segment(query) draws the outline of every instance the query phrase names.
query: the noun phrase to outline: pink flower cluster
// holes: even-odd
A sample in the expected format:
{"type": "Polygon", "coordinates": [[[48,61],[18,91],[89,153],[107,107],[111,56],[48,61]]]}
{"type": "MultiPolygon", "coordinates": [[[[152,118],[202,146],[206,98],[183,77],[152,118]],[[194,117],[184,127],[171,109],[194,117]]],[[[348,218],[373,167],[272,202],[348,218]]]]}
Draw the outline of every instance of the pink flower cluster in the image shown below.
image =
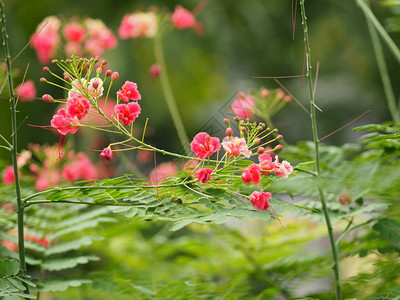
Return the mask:
{"type": "Polygon", "coordinates": [[[138,116],[141,112],[141,106],[136,102],[128,102],[131,100],[135,100],[137,101],[141,99],[141,96],[137,88],[137,84],[133,82],[127,81],[117,93],[118,98],[122,100],[125,104],[117,104],[115,107],[115,112],[117,113],[119,120],[121,120],[123,124],[127,126],[133,123],[138,116]]]}
{"type": "Polygon", "coordinates": [[[184,8],[180,5],[177,5],[171,17],[171,20],[174,26],[178,29],[182,29],[191,28],[195,27],[196,23],[196,20],[194,16],[191,12],[184,8]]]}
{"type": "Polygon", "coordinates": [[[151,38],[155,36],[158,30],[157,17],[154,12],[136,12],[131,14],[126,14],[122,19],[120,27],[118,31],[119,36],[123,39],[144,37],[151,38]]]}
{"type": "Polygon", "coordinates": [[[38,25],[36,30],[32,36],[33,39],[31,45],[35,50],[41,63],[45,64],[55,57],[60,45],[63,37],[65,40],[64,52],[67,57],[75,53],[78,55],[86,54],[90,56],[101,56],[105,50],[113,49],[117,46],[118,42],[113,32],[99,19],[86,18],[83,20],[72,20],[63,26],[59,18],[55,16],[51,16],[46,18],[38,25]]]}
{"type": "Polygon", "coordinates": [[[293,168],[288,161],[282,160],[284,161],[280,162],[278,156],[276,156],[274,161],[269,153],[264,153],[258,156],[259,164],[253,164],[243,170],[241,177],[244,183],[247,184],[253,183],[253,184],[257,185],[260,183],[261,175],[259,174],[267,175],[274,174],[282,178],[286,178],[293,172],[293,168]]]}
{"type": "Polygon", "coordinates": [[[231,108],[232,112],[242,120],[253,117],[257,110],[268,110],[266,111],[270,116],[274,114],[282,108],[284,104],[291,101],[291,96],[285,94],[285,92],[281,89],[269,90],[265,88],[261,88],[258,92],[254,92],[253,90],[249,90],[249,94],[245,94],[244,92],[238,92],[236,99],[232,103],[231,108]]]}

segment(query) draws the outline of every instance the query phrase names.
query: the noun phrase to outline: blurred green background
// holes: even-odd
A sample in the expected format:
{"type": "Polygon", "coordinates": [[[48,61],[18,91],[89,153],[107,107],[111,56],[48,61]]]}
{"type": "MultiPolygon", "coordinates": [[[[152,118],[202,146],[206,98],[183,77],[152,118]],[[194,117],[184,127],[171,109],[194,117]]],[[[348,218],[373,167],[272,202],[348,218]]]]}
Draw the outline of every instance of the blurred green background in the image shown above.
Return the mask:
{"type": "MultiPolygon", "coordinates": [[[[224,117],[229,116],[228,108],[237,92],[260,87],[275,88],[279,87],[273,80],[252,78],[255,76],[271,76],[301,74],[302,70],[304,49],[302,31],[298,15],[295,40],[292,40],[291,1],[273,0],[266,1],[256,0],[243,1],[235,0],[209,1],[197,18],[205,27],[205,36],[199,36],[191,30],[176,30],[165,37],[164,42],[168,71],[176,99],[190,140],[197,132],[211,125],[218,131],[224,117]]],[[[326,143],[339,145],[357,140],[359,134],[351,131],[351,127],[369,123],[390,120],[364,16],[353,1],[307,1],[313,64],[320,63],[316,100],[323,113],[318,113],[320,138],[330,133],[371,108],[372,112],[348,128],[327,139],[326,143]]],[[[178,3],[190,10],[194,8],[198,1],[91,1],[62,0],[56,1],[38,0],[32,1],[6,0],[7,22],[12,54],[16,54],[27,42],[39,23],[49,15],[63,16],[67,19],[73,16],[101,18],[115,33],[124,15],[135,10],[146,10],[152,6],[172,11],[178,3]]],[[[118,47],[103,54],[112,69],[120,73],[120,85],[127,80],[137,82],[143,98],[140,122],[144,124],[145,116],[150,118],[147,138],[151,143],[171,151],[177,151],[181,148],[161,91],[159,81],[148,77],[148,68],[155,62],[150,39],[120,40],[118,47]]],[[[19,130],[19,150],[26,147],[27,143],[58,143],[57,136],[43,129],[32,127],[27,124],[48,125],[57,107],[37,101],[19,104],[19,121],[28,115],[28,119],[19,130]]],[[[289,144],[312,138],[308,116],[293,100],[273,120],[289,144]]],[[[26,65],[30,64],[27,78],[35,81],[39,97],[45,93],[49,93],[56,97],[59,92],[48,85],[39,82],[40,77],[45,75],[33,49],[29,46],[14,63],[14,67],[19,69],[19,75],[15,77],[15,86],[21,81],[26,65]]],[[[302,79],[285,79],[281,82],[307,107],[307,89],[302,87],[302,79]]],[[[3,99],[0,111],[2,134],[9,135],[9,104],[3,99]]],[[[384,20],[391,12],[374,1],[373,8],[380,20],[384,20]]],[[[397,65],[388,53],[387,60],[393,82],[398,82],[397,65]]],[[[8,153],[1,151],[1,159],[8,159],[8,153]]]]}

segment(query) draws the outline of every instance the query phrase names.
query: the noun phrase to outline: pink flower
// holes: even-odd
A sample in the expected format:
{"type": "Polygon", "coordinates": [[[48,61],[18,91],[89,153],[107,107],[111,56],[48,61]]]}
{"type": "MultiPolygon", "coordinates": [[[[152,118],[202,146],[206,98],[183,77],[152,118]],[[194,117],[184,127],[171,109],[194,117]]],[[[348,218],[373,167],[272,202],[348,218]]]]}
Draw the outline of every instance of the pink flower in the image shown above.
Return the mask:
{"type": "Polygon", "coordinates": [[[111,160],[113,155],[112,150],[108,147],[103,149],[99,156],[103,159],[111,160]]]}
{"type": "Polygon", "coordinates": [[[234,114],[238,116],[239,118],[243,120],[247,118],[252,118],[254,114],[254,110],[256,105],[253,97],[248,95],[247,97],[244,93],[240,92],[238,95],[238,98],[233,101],[231,108],[234,114]]]}
{"type": "Polygon", "coordinates": [[[179,5],[177,6],[176,6],[175,10],[171,17],[172,22],[175,27],[179,29],[192,28],[196,25],[196,22],[195,18],[191,12],[179,5]]]}
{"type": "Polygon", "coordinates": [[[149,176],[149,181],[154,185],[155,185],[162,181],[166,179],[178,171],[178,169],[175,162],[167,162],[159,165],[154,169],[151,172],[149,176]]]}
{"type": "Polygon", "coordinates": [[[81,55],[83,51],[83,48],[81,43],[74,42],[70,42],[70,41],[65,44],[64,50],[67,55],[70,56],[74,54],[81,55]]]}
{"type": "Polygon", "coordinates": [[[15,90],[15,94],[18,96],[19,96],[20,101],[33,101],[36,96],[36,89],[33,81],[32,80],[28,80],[22,84],[18,85],[15,90]]]}
{"type": "Polygon", "coordinates": [[[272,197],[271,193],[267,192],[263,192],[263,189],[261,189],[260,192],[255,191],[251,194],[249,198],[254,208],[255,208],[258,210],[268,210],[269,206],[268,200],[272,197]]]}
{"type": "Polygon", "coordinates": [[[278,156],[276,156],[275,163],[276,165],[274,171],[275,174],[282,178],[287,178],[292,172],[293,174],[293,168],[288,161],[285,161],[285,160],[280,163],[279,164],[278,156]]]}
{"type": "Polygon", "coordinates": [[[243,181],[246,185],[250,184],[252,182],[256,185],[258,185],[260,182],[260,170],[261,170],[260,166],[256,164],[253,164],[248,167],[244,169],[242,174],[241,177],[243,181]]]}
{"type": "MultiPolygon", "coordinates": [[[[12,185],[15,181],[15,175],[14,171],[13,166],[7,166],[3,172],[3,177],[2,177],[4,185],[12,185]]],[[[19,171],[19,177],[21,177],[21,173],[19,171]]]]}
{"type": "Polygon", "coordinates": [[[119,36],[123,39],[143,37],[147,37],[150,38],[155,36],[157,32],[158,28],[157,23],[157,18],[154,12],[149,12],[145,13],[143,12],[136,12],[138,13],[128,14],[124,16],[121,22],[121,25],[118,31],[119,36]]]}
{"type": "Polygon", "coordinates": [[[276,164],[272,161],[272,158],[270,154],[268,153],[264,153],[260,155],[259,156],[258,158],[260,163],[259,164],[261,168],[261,173],[265,175],[269,175],[272,171],[273,173],[275,168],[276,168],[276,164]]]}
{"type": "Polygon", "coordinates": [[[191,145],[191,150],[196,154],[194,155],[198,158],[204,159],[208,157],[209,157],[216,152],[219,151],[221,146],[218,138],[216,137],[212,137],[205,132],[201,132],[197,134],[196,135],[190,145],[191,145]]]}
{"type": "Polygon", "coordinates": [[[85,93],[87,93],[87,80],[83,78],[79,79],[81,80],[75,79],[71,82],[71,88],[68,93],[68,98],[72,98],[74,96],[86,96],[85,93]]]}
{"type": "Polygon", "coordinates": [[[85,37],[86,31],[85,33],[85,28],[81,25],[77,23],[73,22],[71,22],[65,26],[63,31],[65,36],[68,41],[68,42],[72,42],[79,43],[83,41],[85,37]]]}
{"type": "Polygon", "coordinates": [[[161,72],[161,68],[158,64],[154,64],[150,67],[149,71],[149,75],[151,78],[155,78],[159,77],[159,76],[161,72]]]}
{"type": "Polygon", "coordinates": [[[51,121],[51,126],[52,126],[57,129],[60,134],[64,135],[68,134],[66,133],[72,134],[76,133],[79,123],[77,119],[70,116],[65,109],[59,109],[56,115],[54,115],[51,121]]]}
{"type": "Polygon", "coordinates": [[[225,137],[222,143],[223,149],[227,152],[230,157],[235,156],[239,154],[241,154],[248,158],[250,157],[251,153],[252,152],[248,150],[248,147],[244,138],[234,137],[235,138],[229,137],[225,137]]]}
{"type": "Polygon", "coordinates": [[[134,102],[131,102],[127,104],[119,104],[115,106],[115,111],[118,115],[118,117],[122,122],[125,125],[130,125],[139,115],[141,111],[141,109],[138,103],[134,102]]]}
{"type": "Polygon", "coordinates": [[[67,100],[67,110],[70,117],[76,117],[80,120],[84,118],[87,113],[88,113],[90,108],[90,104],[89,100],[83,97],[75,96],[73,96],[73,97],[67,100]]]}
{"type": "Polygon", "coordinates": [[[60,42],[60,36],[58,32],[61,25],[60,21],[57,17],[53,16],[49,16],[42,21],[37,27],[36,32],[32,35],[33,41],[32,39],[31,45],[36,51],[40,63],[45,64],[47,63],[55,56],[58,45],[60,42]]]}
{"type": "Polygon", "coordinates": [[[201,183],[205,183],[210,180],[211,177],[211,173],[214,171],[212,169],[208,168],[204,168],[200,170],[194,175],[197,177],[198,177],[198,182],[201,183]]]}
{"type": "Polygon", "coordinates": [[[118,42],[115,36],[111,30],[99,19],[86,18],[85,23],[89,37],[85,44],[86,49],[90,55],[95,55],[101,56],[105,49],[112,49],[117,46],[118,42]]]}
{"type": "Polygon", "coordinates": [[[122,85],[122,90],[117,91],[117,95],[123,102],[127,103],[130,99],[135,100],[140,100],[141,98],[141,96],[138,90],[137,89],[137,84],[133,82],[128,81],[127,80],[123,86],[122,85]]]}
{"type": "Polygon", "coordinates": [[[55,186],[60,184],[61,176],[60,171],[45,167],[41,170],[40,171],[36,180],[35,186],[37,190],[41,191],[41,190],[55,186]]]}
{"type": "Polygon", "coordinates": [[[137,161],[143,164],[148,163],[151,159],[153,156],[153,151],[144,150],[140,149],[137,153],[137,161]]]}

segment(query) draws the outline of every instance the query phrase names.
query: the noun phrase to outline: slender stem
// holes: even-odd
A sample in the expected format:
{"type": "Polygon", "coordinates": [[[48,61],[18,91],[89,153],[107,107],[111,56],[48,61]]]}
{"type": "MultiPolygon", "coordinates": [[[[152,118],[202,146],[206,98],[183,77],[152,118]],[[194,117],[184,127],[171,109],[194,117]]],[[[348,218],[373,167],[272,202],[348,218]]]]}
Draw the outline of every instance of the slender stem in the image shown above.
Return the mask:
{"type": "MultiPolygon", "coordinates": [[[[300,0],[302,23],[304,34],[304,39],[306,51],[306,75],[308,82],[310,98],[310,105],[311,119],[315,152],[316,170],[317,178],[321,177],[320,169],[319,146],[319,142],[317,128],[316,115],[314,102],[315,102],[313,90],[313,83],[311,59],[311,50],[309,40],[307,23],[307,19],[305,11],[305,0],[300,0]]],[[[331,248],[333,259],[333,268],[335,279],[336,299],[338,300],[342,299],[342,295],[341,291],[340,280],[339,268],[338,251],[334,238],[332,224],[330,219],[329,210],[326,203],[324,192],[321,186],[318,183],[318,190],[328,232],[331,248]]]]}
{"type": "Polygon", "coordinates": [[[355,0],[356,2],[363,12],[368,20],[370,20],[373,25],[377,31],[389,48],[399,63],[400,63],[400,50],[391,38],[380,22],[378,20],[365,2],[364,0],[355,0]]]}
{"type": "Polygon", "coordinates": [[[190,153],[188,147],[190,142],[186,133],[184,125],[177,107],[176,102],[174,98],[168,76],[167,71],[162,43],[162,34],[157,34],[154,39],[154,49],[157,63],[158,63],[161,69],[160,76],[160,80],[162,88],[166,101],[168,108],[172,118],[173,122],[178,134],[179,139],[184,150],[187,155],[190,153]]]}
{"type": "MultiPolygon", "coordinates": [[[[1,21],[3,40],[3,46],[5,51],[7,68],[7,75],[9,88],[12,130],[11,143],[12,144],[11,151],[11,155],[15,178],[15,183],[17,206],[18,237],[19,257],[20,268],[19,273],[26,276],[27,272],[25,258],[24,233],[24,209],[22,205],[21,196],[20,180],[19,175],[17,161],[17,130],[16,103],[16,99],[13,86],[12,75],[12,66],[11,57],[9,49],[8,36],[6,30],[6,23],[3,0],[0,1],[1,17],[1,21]]],[[[29,286],[25,284],[25,293],[29,295],[29,286]]]]}
{"type": "Polygon", "coordinates": [[[400,122],[400,114],[396,106],[396,101],[392,86],[384,57],[382,46],[377,33],[371,21],[367,17],[367,23],[373,46],[381,78],[384,91],[387,101],[388,106],[392,119],[396,122],[400,122]]]}

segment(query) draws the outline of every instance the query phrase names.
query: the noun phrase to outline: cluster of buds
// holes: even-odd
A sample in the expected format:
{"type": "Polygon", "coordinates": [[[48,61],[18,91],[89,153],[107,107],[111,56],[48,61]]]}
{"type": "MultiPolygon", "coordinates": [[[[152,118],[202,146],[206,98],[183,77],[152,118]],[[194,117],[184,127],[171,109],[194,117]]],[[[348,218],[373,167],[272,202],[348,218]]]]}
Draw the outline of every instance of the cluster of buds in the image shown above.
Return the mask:
{"type": "Polygon", "coordinates": [[[242,120],[256,116],[265,119],[269,119],[282,109],[287,103],[291,101],[291,96],[287,95],[283,90],[279,88],[274,90],[269,90],[262,87],[259,91],[249,90],[249,93],[239,92],[233,102],[231,106],[232,112],[242,120]]]}
{"type": "Polygon", "coordinates": [[[56,57],[57,53],[62,50],[64,54],[58,53],[63,56],[69,56],[75,53],[78,55],[101,56],[105,50],[113,49],[117,46],[118,42],[113,32],[99,19],[86,18],[82,20],[72,20],[65,24],[56,16],[48,16],[37,27],[36,31],[33,33],[31,46],[35,49],[39,60],[42,64],[46,64],[56,57]],[[60,48],[61,43],[65,45],[63,49],[60,48]]]}

